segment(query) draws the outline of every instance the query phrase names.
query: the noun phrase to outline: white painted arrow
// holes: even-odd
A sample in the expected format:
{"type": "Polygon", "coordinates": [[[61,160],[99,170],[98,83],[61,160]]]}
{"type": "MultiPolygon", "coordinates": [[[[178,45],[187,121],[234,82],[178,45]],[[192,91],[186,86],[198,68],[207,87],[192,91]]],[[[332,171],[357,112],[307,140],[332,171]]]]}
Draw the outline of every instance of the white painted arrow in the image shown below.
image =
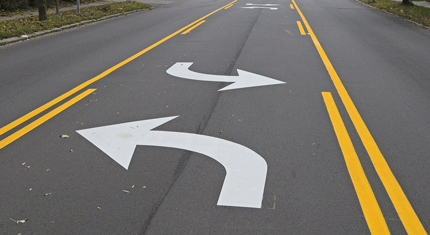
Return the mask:
{"type": "Polygon", "coordinates": [[[279,9],[275,7],[271,7],[257,6],[254,6],[250,7],[242,7],[240,8],[251,9],[265,9],[275,10],[279,9]]]}
{"type": "Polygon", "coordinates": [[[212,75],[199,73],[191,71],[190,72],[189,68],[194,62],[177,62],[166,71],[170,75],[186,79],[196,80],[200,81],[223,82],[234,82],[234,83],[223,88],[218,91],[223,91],[235,89],[254,87],[270,85],[284,84],[285,82],[280,81],[267,77],[238,69],[238,76],[212,75]]]}
{"type": "Polygon", "coordinates": [[[126,169],[129,167],[136,145],[156,146],[182,149],[199,153],[212,158],[224,166],[226,174],[217,204],[220,206],[231,206],[240,207],[261,208],[262,201],[267,171],[267,163],[261,156],[252,150],[236,143],[213,137],[189,133],[172,132],[162,131],[152,131],[150,130],[165,123],[177,117],[169,117],[132,122],[94,128],[79,130],[77,132],[88,140],[126,169]]]}
{"type": "Polygon", "coordinates": [[[260,4],[248,3],[245,5],[256,6],[279,6],[279,4],[260,4]]]}

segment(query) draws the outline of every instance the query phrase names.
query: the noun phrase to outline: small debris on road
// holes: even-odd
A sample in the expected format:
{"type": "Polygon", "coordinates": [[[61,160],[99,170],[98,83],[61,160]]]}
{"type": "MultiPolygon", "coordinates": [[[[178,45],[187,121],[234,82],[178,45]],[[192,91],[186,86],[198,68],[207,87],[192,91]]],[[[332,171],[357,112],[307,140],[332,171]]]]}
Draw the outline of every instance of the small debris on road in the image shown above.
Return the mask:
{"type": "Polygon", "coordinates": [[[122,192],[129,193],[129,191],[125,190],[121,190],[124,191],[122,192]]]}
{"type": "Polygon", "coordinates": [[[10,220],[17,223],[17,224],[21,223],[25,223],[28,219],[20,220],[15,220],[11,218],[10,219],[10,220]]]}
{"type": "Polygon", "coordinates": [[[69,138],[69,135],[62,135],[59,137],[64,138],[69,138]]]}
{"type": "Polygon", "coordinates": [[[48,196],[52,194],[51,193],[48,193],[44,194],[44,196],[48,196]]]}

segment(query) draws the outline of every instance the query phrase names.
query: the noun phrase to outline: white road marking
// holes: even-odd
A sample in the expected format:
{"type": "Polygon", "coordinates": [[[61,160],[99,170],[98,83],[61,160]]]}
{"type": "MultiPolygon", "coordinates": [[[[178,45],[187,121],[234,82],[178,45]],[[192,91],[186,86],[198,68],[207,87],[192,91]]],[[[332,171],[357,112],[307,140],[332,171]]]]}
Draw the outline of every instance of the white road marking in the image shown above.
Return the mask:
{"type": "Polygon", "coordinates": [[[166,71],[170,75],[186,79],[202,81],[221,82],[234,82],[234,83],[223,88],[218,91],[223,91],[235,89],[254,87],[272,85],[284,84],[284,82],[267,77],[253,73],[237,69],[238,76],[212,75],[199,73],[191,71],[190,72],[189,68],[194,62],[177,62],[166,71]]]}
{"type": "Polygon", "coordinates": [[[257,208],[261,208],[267,172],[267,163],[261,156],[252,150],[246,147],[233,142],[209,136],[187,133],[160,131],[151,131],[152,129],[165,123],[177,117],[175,116],[119,124],[81,130],[76,131],[126,169],[129,167],[136,145],[156,146],[182,149],[199,153],[212,158],[225,167],[226,174],[217,204],[220,206],[227,206],[257,208]]]}
{"type": "Polygon", "coordinates": [[[248,3],[245,5],[252,6],[279,6],[279,4],[260,4],[248,3]]]}
{"type": "Polygon", "coordinates": [[[278,10],[278,8],[272,7],[257,6],[254,6],[250,7],[242,7],[240,8],[251,9],[267,9],[274,10],[278,10]]]}

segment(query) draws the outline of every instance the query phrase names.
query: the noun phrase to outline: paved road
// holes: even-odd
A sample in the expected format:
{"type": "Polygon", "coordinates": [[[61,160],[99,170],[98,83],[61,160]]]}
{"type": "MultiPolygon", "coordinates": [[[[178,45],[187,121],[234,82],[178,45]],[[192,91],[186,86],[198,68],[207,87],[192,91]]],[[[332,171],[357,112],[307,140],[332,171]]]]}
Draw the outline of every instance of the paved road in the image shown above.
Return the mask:
{"type": "Polygon", "coordinates": [[[368,234],[423,234],[430,229],[429,178],[430,126],[429,31],[349,0],[245,1],[203,0],[179,0],[153,10],[90,25],[0,48],[0,190],[0,231],[5,234],[368,234]],[[245,74],[245,86],[252,77],[249,72],[280,81],[276,84],[226,90],[233,80],[245,74]],[[196,81],[205,78],[215,81],[196,81]],[[121,126],[107,126],[128,123],[121,126]]]}

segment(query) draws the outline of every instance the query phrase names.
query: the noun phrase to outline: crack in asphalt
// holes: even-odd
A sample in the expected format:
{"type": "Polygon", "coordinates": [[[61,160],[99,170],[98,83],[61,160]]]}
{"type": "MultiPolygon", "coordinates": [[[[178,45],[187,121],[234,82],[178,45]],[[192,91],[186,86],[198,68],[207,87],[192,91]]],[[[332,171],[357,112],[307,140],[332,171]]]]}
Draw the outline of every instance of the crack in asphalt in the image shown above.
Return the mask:
{"type": "MultiPolygon", "coordinates": [[[[175,170],[175,172],[171,182],[165,194],[160,197],[158,201],[154,204],[148,217],[143,224],[141,231],[138,235],[143,235],[147,232],[150,227],[152,221],[156,215],[159,208],[177,180],[184,170],[188,163],[192,152],[190,151],[185,151],[183,155],[180,159],[175,170]]],[[[236,64],[237,60],[238,60],[255,25],[261,14],[261,8],[258,13],[248,29],[246,36],[239,48],[240,48],[226,69],[224,75],[231,75],[236,64]]],[[[207,116],[205,115],[195,133],[198,134],[202,134],[206,126],[210,119],[212,114],[218,103],[221,93],[219,91],[217,96],[212,103],[210,111],[207,116]]],[[[226,86],[231,83],[221,83],[218,89],[220,89],[226,86]]]]}

